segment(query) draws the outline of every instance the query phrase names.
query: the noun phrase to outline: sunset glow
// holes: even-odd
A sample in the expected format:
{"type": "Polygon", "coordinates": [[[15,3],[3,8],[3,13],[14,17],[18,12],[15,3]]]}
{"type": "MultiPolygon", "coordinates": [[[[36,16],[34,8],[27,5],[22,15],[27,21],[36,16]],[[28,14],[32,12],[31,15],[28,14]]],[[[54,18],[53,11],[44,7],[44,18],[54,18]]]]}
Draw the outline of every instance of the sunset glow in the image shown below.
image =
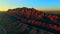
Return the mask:
{"type": "Polygon", "coordinates": [[[0,0],[0,11],[7,11],[9,9],[22,7],[35,8],[39,10],[60,10],[60,0],[0,0]]]}

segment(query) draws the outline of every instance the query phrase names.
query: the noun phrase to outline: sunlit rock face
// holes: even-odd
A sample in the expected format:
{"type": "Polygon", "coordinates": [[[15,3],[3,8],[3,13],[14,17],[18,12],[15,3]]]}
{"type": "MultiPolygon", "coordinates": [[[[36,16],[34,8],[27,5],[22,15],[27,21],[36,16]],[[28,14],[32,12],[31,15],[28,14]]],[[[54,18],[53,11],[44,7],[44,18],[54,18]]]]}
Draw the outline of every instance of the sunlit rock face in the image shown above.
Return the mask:
{"type": "Polygon", "coordinates": [[[25,15],[26,19],[27,18],[31,17],[40,19],[41,18],[46,17],[50,19],[52,21],[57,21],[58,17],[59,16],[55,16],[51,15],[52,16],[48,15],[48,13],[45,14],[43,11],[40,11],[33,8],[28,8],[24,7],[22,8],[9,9],[7,12],[8,12],[8,15],[19,17],[23,15],[25,15]]]}
{"type": "Polygon", "coordinates": [[[13,15],[14,14],[23,15],[23,14],[27,16],[28,17],[32,16],[30,17],[42,18],[44,16],[44,12],[43,11],[39,11],[33,8],[28,8],[24,7],[22,8],[10,9],[8,10],[8,14],[13,15]]]}

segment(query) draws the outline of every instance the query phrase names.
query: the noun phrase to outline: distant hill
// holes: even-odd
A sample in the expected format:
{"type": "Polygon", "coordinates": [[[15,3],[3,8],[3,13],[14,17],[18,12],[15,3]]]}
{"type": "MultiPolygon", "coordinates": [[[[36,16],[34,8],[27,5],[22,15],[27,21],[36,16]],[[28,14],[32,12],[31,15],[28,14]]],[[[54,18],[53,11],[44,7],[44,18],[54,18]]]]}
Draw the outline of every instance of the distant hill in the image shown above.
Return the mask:
{"type": "Polygon", "coordinates": [[[44,11],[45,13],[50,14],[60,14],[60,11],[44,11]]]}

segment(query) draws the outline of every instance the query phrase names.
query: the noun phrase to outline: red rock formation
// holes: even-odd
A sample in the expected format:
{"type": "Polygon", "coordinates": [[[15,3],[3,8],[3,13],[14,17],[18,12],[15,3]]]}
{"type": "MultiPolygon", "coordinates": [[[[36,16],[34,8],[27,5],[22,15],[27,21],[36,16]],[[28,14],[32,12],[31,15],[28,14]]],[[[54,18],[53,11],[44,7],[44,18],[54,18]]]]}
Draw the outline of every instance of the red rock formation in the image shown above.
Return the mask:
{"type": "Polygon", "coordinates": [[[42,18],[44,16],[44,12],[36,10],[37,9],[31,8],[26,8],[25,7],[21,8],[11,9],[8,10],[8,14],[11,15],[17,14],[20,15],[26,15],[28,17],[33,16],[31,17],[42,18]]]}
{"type": "Polygon", "coordinates": [[[57,21],[57,19],[60,17],[56,16],[51,16],[53,15],[47,17],[52,21],[58,22],[57,21]]]}
{"type": "MultiPolygon", "coordinates": [[[[52,24],[48,24],[44,22],[45,23],[38,21],[34,20],[30,20],[27,18],[31,17],[38,18],[38,19],[43,17],[44,16],[44,12],[40,11],[37,10],[33,8],[28,8],[24,7],[22,8],[10,9],[8,11],[8,15],[10,15],[15,17],[19,19],[21,19],[21,21],[25,21],[26,22],[27,20],[28,23],[32,23],[34,26],[35,24],[39,26],[42,25],[43,27],[47,27],[55,30],[59,30],[60,32],[60,27],[58,28],[56,28],[58,27],[52,24]],[[20,16],[23,16],[21,15],[25,15],[26,18],[20,18],[20,16]]],[[[55,21],[59,18],[56,16],[45,16],[51,19],[49,20],[55,21]]]]}

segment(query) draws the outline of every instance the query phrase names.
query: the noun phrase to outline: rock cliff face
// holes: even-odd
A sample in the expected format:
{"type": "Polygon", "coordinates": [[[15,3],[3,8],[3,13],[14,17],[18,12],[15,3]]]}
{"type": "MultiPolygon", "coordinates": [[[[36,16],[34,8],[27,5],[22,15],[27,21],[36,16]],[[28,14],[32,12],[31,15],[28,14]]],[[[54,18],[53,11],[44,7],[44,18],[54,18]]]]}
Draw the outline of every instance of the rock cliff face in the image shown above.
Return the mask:
{"type": "Polygon", "coordinates": [[[23,7],[24,8],[20,8],[10,9],[8,11],[8,15],[19,17],[23,15],[27,18],[31,18],[29,17],[40,19],[44,17],[46,17],[50,19],[52,21],[56,20],[55,21],[58,19],[58,16],[52,15],[48,15],[48,13],[45,14],[43,11],[40,11],[33,8],[29,8],[23,7]]]}
{"type": "Polygon", "coordinates": [[[26,7],[23,7],[23,8],[9,9],[7,13],[8,15],[15,17],[20,20],[22,22],[26,24],[31,25],[31,24],[35,26],[40,27],[40,28],[46,29],[50,31],[52,30],[56,32],[56,31],[60,31],[60,24],[58,24],[58,19],[59,17],[58,16],[54,16],[54,15],[47,15],[43,11],[40,11],[33,8],[26,8],[26,7]],[[41,27],[40,26],[41,26],[41,27]],[[50,30],[49,29],[50,29],[50,30]]]}
{"type": "Polygon", "coordinates": [[[16,14],[20,16],[21,15],[26,15],[28,17],[32,16],[30,17],[42,18],[44,16],[44,12],[40,11],[37,10],[33,8],[29,8],[23,7],[24,8],[19,8],[13,9],[9,9],[8,12],[10,15],[16,14]]]}

